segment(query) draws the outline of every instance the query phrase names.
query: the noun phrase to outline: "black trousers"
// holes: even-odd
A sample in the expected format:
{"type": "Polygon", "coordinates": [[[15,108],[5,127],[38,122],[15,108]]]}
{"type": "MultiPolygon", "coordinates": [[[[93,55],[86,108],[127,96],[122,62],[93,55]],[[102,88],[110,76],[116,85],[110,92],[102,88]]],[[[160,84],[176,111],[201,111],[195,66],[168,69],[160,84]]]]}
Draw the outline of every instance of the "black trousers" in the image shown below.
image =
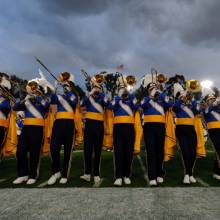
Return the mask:
{"type": "Polygon", "coordinates": [[[85,174],[91,174],[92,172],[92,160],[93,150],[94,152],[94,168],[93,172],[94,176],[99,176],[100,174],[100,164],[101,152],[103,143],[104,131],[104,122],[102,121],[94,120],[90,119],[86,119],[84,133],[84,162],[85,174]]]}
{"type": "Polygon", "coordinates": [[[22,130],[22,132],[18,140],[17,150],[16,154],[17,158],[17,167],[18,177],[25,176],[29,176],[29,178],[33,178],[34,179],[38,177],[38,168],[41,149],[43,141],[43,130],[44,130],[43,126],[42,126],[25,125],[22,130]],[[27,155],[29,151],[29,163],[27,155]]]}
{"type": "Polygon", "coordinates": [[[148,176],[149,180],[154,180],[158,177],[162,177],[166,174],[165,173],[163,166],[164,158],[164,152],[165,132],[165,124],[163,123],[156,123],[150,122],[152,123],[145,123],[144,126],[144,139],[146,147],[147,157],[148,176]]]}
{"type": "Polygon", "coordinates": [[[0,153],[3,147],[4,141],[5,140],[6,128],[1,126],[0,127],[0,153]]]}
{"type": "Polygon", "coordinates": [[[209,135],[214,147],[216,152],[216,156],[214,164],[214,173],[218,175],[220,175],[220,128],[215,128],[217,129],[209,129],[209,135]]]}
{"type": "Polygon", "coordinates": [[[72,150],[74,137],[74,121],[71,119],[59,119],[55,120],[54,125],[52,131],[51,143],[50,147],[52,162],[52,172],[53,174],[59,172],[60,172],[60,156],[61,146],[64,145],[64,160],[63,164],[62,177],[67,178],[68,176],[68,172],[70,168],[70,163],[72,150]]]}
{"type": "Polygon", "coordinates": [[[130,177],[131,173],[131,167],[133,158],[134,144],[135,138],[134,125],[132,124],[123,123],[121,124],[114,124],[113,131],[113,138],[114,150],[115,170],[115,177],[118,178],[126,177],[130,177]]]}
{"type": "Polygon", "coordinates": [[[185,174],[192,175],[193,175],[193,170],[196,159],[196,153],[197,139],[196,132],[194,126],[188,125],[177,125],[176,128],[176,134],[179,144],[182,154],[183,163],[184,163],[185,174]]]}

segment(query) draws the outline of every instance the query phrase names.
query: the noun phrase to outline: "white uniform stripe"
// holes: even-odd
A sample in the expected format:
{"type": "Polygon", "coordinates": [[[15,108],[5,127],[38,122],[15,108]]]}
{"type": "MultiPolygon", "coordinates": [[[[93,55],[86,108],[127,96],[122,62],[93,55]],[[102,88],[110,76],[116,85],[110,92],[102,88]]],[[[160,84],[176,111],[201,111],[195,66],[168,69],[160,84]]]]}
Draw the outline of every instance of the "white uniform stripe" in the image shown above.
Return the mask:
{"type": "Polygon", "coordinates": [[[211,115],[218,121],[220,121],[220,114],[214,111],[211,111],[211,115]]]}
{"type": "Polygon", "coordinates": [[[25,105],[29,112],[36,118],[43,118],[43,116],[41,114],[35,107],[28,98],[25,102],[25,105]]]}
{"type": "Polygon", "coordinates": [[[129,106],[125,104],[124,104],[120,99],[119,104],[122,108],[124,110],[129,114],[127,115],[133,116],[133,113],[130,107],[131,106],[129,106]]]}
{"type": "Polygon", "coordinates": [[[90,96],[89,99],[89,100],[92,105],[99,113],[103,113],[104,112],[103,108],[99,103],[95,102],[94,98],[90,96]]]}
{"type": "Polygon", "coordinates": [[[73,109],[67,101],[60,95],[57,96],[59,101],[64,108],[67,112],[73,112],[73,109]]]}
{"type": "Polygon", "coordinates": [[[190,108],[184,105],[182,105],[181,108],[190,118],[194,118],[194,114],[190,108]]]}
{"type": "Polygon", "coordinates": [[[155,102],[152,100],[149,101],[149,102],[151,106],[159,112],[160,112],[161,115],[165,115],[163,107],[156,102],[155,102]]]}

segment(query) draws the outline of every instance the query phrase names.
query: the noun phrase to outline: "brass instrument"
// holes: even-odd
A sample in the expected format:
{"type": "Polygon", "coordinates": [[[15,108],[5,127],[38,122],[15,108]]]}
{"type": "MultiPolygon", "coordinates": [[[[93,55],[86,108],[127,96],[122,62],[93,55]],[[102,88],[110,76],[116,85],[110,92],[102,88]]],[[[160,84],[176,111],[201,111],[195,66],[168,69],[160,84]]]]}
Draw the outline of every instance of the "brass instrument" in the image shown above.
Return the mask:
{"type": "Polygon", "coordinates": [[[95,77],[96,82],[100,85],[105,81],[104,75],[102,74],[96,74],[95,77]]]}
{"type": "Polygon", "coordinates": [[[91,78],[88,74],[84,69],[81,69],[81,72],[84,76],[87,81],[90,81],[91,78]]]}
{"type": "Polygon", "coordinates": [[[73,93],[77,95],[78,95],[78,93],[73,81],[72,76],[69,72],[63,72],[59,75],[58,79],[58,83],[59,81],[63,86],[65,91],[65,86],[66,86],[70,87],[73,93]]]}
{"type": "Polygon", "coordinates": [[[193,93],[197,93],[201,92],[202,88],[201,87],[200,81],[196,80],[187,80],[186,84],[187,90],[193,93]]]}
{"type": "Polygon", "coordinates": [[[39,97],[45,98],[45,94],[40,90],[39,84],[35,81],[34,80],[29,82],[28,83],[26,87],[27,91],[30,92],[34,95],[41,96],[39,97]]]}
{"type": "Polygon", "coordinates": [[[127,83],[129,86],[133,86],[137,83],[136,82],[135,76],[131,75],[128,75],[126,78],[127,83]]]}
{"type": "Polygon", "coordinates": [[[161,84],[166,82],[167,80],[166,76],[164,74],[160,73],[158,76],[157,74],[156,81],[161,84]]]}
{"type": "Polygon", "coordinates": [[[62,72],[59,76],[59,78],[58,76],[59,81],[63,82],[67,82],[70,78],[70,73],[66,72],[62,72]]]}
{"type": "MultiPolygon", "coordinates": [[[[100,89],[103,87],[101,87],[105,80],[106,72],[104,72],[98,73],[91,77],[85,70],[81,69],[81,73],[84,75],[85,79],[89,84],[89,86],[88,90],[91,90],[91,86],[92,88],[94,87],[96,87],[100,89]]],[[[97,92],[96,90],[95,94],[92,95],[98,96],[99,94],[98,90],[97,92]]]]}
{"type": "MultiPolygon", "coordinates": [[[[9,90],[8,90],[2,86],[0,85],[0,88],[4,97],[9,99],[13,104],[16,103],[16,98],[11,94],[9,90]]],[[[2,82],[2,77],[0,77],[0,84],[2,82]]]]}
{"type": "Polygon", "coordinates": [[[124,81],[123,75],[121,75],[124,85],[125,89],[126,88],[122,95],[121,96],[122,100],[124,100],[128,98],[129,97],[129,93],[128,89],[129,91],[128,87],[132,87],[136,84],[136,80],[135,76],[131,75],[126,76],[125,80],[127,81],[124,81]]]}
{"type": "MultiPolygon", "coordinates": [[[[96,74],[95,76],[91,78],[91,83],[94,85],[92,86],[100,89],[103,87],[101,87],[103,82],[105,81],[104,75],[102,74],[96,74]]],[[[92,95],[94,98],[98,98],[100,94],[100,90],[96,90],[92,95]]]]}

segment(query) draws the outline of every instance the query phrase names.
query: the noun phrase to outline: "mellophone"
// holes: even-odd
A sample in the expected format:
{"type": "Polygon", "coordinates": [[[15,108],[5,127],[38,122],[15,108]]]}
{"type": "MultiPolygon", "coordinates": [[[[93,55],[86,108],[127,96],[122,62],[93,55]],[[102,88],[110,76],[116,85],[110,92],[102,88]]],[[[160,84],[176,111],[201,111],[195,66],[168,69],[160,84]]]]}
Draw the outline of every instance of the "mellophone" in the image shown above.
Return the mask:
{"type": "Polygon", "coordinates": [[[16,137],[10,137],[10,141],[16,139],[17,177],[12,184],[26,183],[30,185],[36,183],[39,175],[39,164],[43,140],[50,141],[45,145],[51,156],[51,176],[48,180],[48,185],[54,185],[58,180],[60,184],[67,184],[71,166],[72,153],[77,138],[83,143],[84,159],[84,172],[80,178],[84,181],[94,181],[97,185],[101,180],[100,168],[101,152],[103,147],[113,149],[115,175],[114,186],[131,185],[132,162],[134,154],[140,153],[140,147],[143,138],[145,144],[149,185],[154,186],[164,183],[165,178],[164,161],[168,161],[174,154],[174,146],[178,144],[181,154],[183,169],[183,184],[190,184],[196,183],[193,170],[198,156],[205,157],[205,144],[204,129],[208,132],[216,154],[216,159],[214,163],[213,178],[220,180],[220,164],[219,160],[220,154],[219,142],[220,128],[220,102],[218,89],[214,87],[210,81],[186,80],[182,74],[169,77],[152,69],[150,74],[145,74],[138,82],[134,75],[126,75],[118,72],[114,73],[103,72],[90,76],[85,70],[81,71],[85,78],[87,91],[85,96],[80,98],[74,80],[74,75],[67,72],[61,72],[57,78],[44,64],[43,66],[55,79],[55,86],[48,82],[44,74],[40,71],[40,77],[28,81],[26,87],[26,96],[22,99],[16,99],[13,95],[9,77],[3,76],[0,79],[0,125],[1,148],[3,156],[9,143],[6,137],[16,133],[11,131],[16,127],[17,131],[16,137]],[[64,160],[61,169],[60,156],[61,146],[64,146],[64,160]],[[51,112],[51,106],[56,106],[56,110],[51,112]]]}

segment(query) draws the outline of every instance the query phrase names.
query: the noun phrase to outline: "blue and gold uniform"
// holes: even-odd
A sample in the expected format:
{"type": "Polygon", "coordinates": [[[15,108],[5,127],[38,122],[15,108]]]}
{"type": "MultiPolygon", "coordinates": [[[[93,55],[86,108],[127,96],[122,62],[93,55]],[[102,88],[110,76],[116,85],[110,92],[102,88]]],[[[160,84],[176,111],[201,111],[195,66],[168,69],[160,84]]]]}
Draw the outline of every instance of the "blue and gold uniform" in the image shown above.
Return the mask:
{"type": "Polygon", "coordinates": [[[143,110],[144,120],[144,137],[146,148],[147,153],[148,175],[149,180],[156,182],[159,178],[163,178],[165,173],[163,166],[164,156],[165,132],[166,134],[165,124],[166,120],[165,119],[165,113],[168,108],[172,106],[172,102],[169,101],[169,97],[167,97],[165,93],[160,93],[160,95],[158,90],[158,98],[147,96],[141,101],[141,106],[143,110]]]}
{"type": "Polygon", "coordinates": [[[115,175],[116,181],[125,178],[130,178],[131,172],[131,167],[133,156],[135,136],[134,125],[134,111],[138,109],[139,107],[136,100],[135,96],[131,94],[127,94],[127,97],[120,96],[116,96],[109,106],[113,111],[114,115],[114,119],[113,136],[114,151],[115,171],[115,175]]]}
{"type": "Polygon", "coordinates": [[[44,118],[47,113],[49,109],[49,101],[39,96],[35,96],[27,95],[24,101],[19,101],[14,105],[13,110],[18,111],[24,111],[25,113],[24,124],[18,143],[16,157],[17,155],[17,167],[18,177],[24,177],[28,176],[30,180],[31,179],[36,180],[39,174],[38,171],[38,167],[40,155],[41,148],[43,140],[44,118]],[[27,154],[29,151],[29,163],[28,161],[27,154]]]}
{"type": "Polygon", "coordinates": [[[216,158],[214,164],[214,168],[213,177],[219,180],[220,178],[220,138],[220,108],[219,104],[215,103],[211,103],[207,108],[203,110],[204,117],[207,125],[209,136],[212,142],[215,149],[216,154],[216,158]]]}
{"type": "Polygon", "coordinates": [[[74,113],[76,106],[78,102],[78,98],[71,90],[67,91],[62,95],[58,95],[56,94],[52,95],[51,100],[51,104],[56,105],[57,107],[56,119],[55,120],[52,131],[51,142],[50,148],[52,160],[52,174],[55,174],[60,172],[60,155],[61,145],[64,145],[64,158],[62,174],[63,179],[68,177],[68,173],[70,160],[72,149],[74,138],[74,130],[75,132],[74,123],[74,113]]]}
{"type": "Polygon", "coordinates": [[[5,96],[0,95],[0,152],[1,152],[4,142],[6,134],[7,129],[9,125],[9,117],[8,119],[11,110],[10,101],[9,99],[4,97],[5,96]]]}
{"type": "Polygon", "coordinates": [[[84,171],[85,175],[87,175],[91,176],[92,170],[92,156],[94,150],[94,166],[93,173],[95,177],[99,177],[100,175],[100,164],[101,152],[103,143],[104,131],[104,114],[105,108],[108,104],[108,100],[104,93],[98,90],[97,92],[95,89],[94,93],[90,94],[89,96],[85,96],[82,101],[81,104],[82,107],[86,107],[85,121],[84,138],[84,171]]]}
{"type": "MultiPolygon", "coordinates": [[[[196,155],[197,137],[194,124],[195,116],[195,115],[199,113],[197,102],[189,100],[184,102],[182,98],[176,101],[173,107],[173,109],[176,115],[176,134],[182,154],[183,163],[185,171],[185,177],[193,177],[193,169],[196,159],[196,155]]],[[[188,181],[184,183],[190,183],[188,181]]]]}

